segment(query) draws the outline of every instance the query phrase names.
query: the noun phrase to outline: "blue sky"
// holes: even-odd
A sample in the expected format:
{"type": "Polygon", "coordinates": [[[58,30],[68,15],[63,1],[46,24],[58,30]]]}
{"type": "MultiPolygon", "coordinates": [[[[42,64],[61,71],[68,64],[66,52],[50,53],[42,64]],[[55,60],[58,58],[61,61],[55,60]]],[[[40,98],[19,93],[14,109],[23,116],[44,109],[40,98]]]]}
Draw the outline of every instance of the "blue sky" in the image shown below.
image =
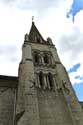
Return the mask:
{"type": "MultiPolygon", "coordinates": [[[[80,101],[83,101],[83,76],[77,75],[75,75],[74,79],[76,79],[75,83],[74,81],[73,87],[76,92],[77,96],[80,101]],[[79,80],[78,84],[76,81],[79,80]]],[[[67,71],[69,75],[70,74],[76,72],[77,72],[81,65],[79,64],[81,63],[78,63],[76,64],[67,71]]]]}
{"type": "Polygon", "coordinates": [[[71,15],[72,15],[72,19],[74,22],[74,19],[77,13],[79,13],[82,9],[83,11],[83,0],[73,0],[73,2],[71,8],[67,14],[67,18],[68,17],[71,15]]]}
{"type": "Polygon", "coordinates": [[[71,68],[68,70],[68,73],[74,72],[78,72],[77,71],[81,64],[79,63],[76,64],[71,68]]]}
{"type": "Polygon", "coordinates": [[[81,101],[83,101],[83,93],[82,95],[83,91],[83,82],[78,84],[75,83],[73,86],[75,91],[76,91],[78,99],[81,101]]]}
{"type": "Polygon", "coordinates": [[[31,25],[31,20],[32,16],[35,16],[34,20],[36,25],[44,38],[51,37],[58,51],[59,56],[61,60],[61,61],[68,71],[71,82],[78,96],[79,100],[83,100],[83,94],[82,90],[83,86],[83,59],[83,0],[51,0],[53,1],[47,0],[0,0],[0,35],[0,75],[8,75],[17,76],[18,74],[18,66],[21,59],[21,49],[24,39],[24,34],[29,33],[29,32],[31,25]]]}
{"type": "MultiPolygon", "coordinates": [[[[72,21],[74,22],[75,21],[75,17],[79,12],[83,10],[83,0],[73,0],[73,2],[68,13],[67,14],[68,19],[71,14],[72,16],[72,21]]],[[[74,77],[76,78],[74,79],[78,80],[79,78],[80,82],[79,83],[75,82],[73,86],[75,91],[76,91],[78,98],[80,101],[83,101],[83,74],[82,76],[78,75],[74,77]]],[[[77,71],[81,65],[82,64],[78,63],[74,65],[73,64],[73,68],[72,66],[68,71],[68,75],[69,74],[73,72],[77,72],[77,71]]]]}

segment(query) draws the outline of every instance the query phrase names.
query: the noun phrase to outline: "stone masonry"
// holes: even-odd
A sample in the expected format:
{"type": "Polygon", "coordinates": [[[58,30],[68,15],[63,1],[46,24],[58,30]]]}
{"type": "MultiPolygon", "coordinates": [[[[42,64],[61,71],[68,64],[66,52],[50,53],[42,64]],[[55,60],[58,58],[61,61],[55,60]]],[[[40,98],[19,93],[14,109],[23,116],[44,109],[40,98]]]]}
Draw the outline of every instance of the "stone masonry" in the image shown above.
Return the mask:
{"type": "Polygon", "coordinates": [[[52,41],[49,37],[45,41],[44,39],[36,27],[34,22],[32,22],[32,25],[29,34],[25,34],[24,41],[22,48],[22,57],[21,61],[19,65],[18,73],[18,77],[6,76],[0,76],[0,125],[83,125],[83,110],[81,104],[79,103],[74,90],[73,89],[69,78],[65,68],[61,62],[57,53],[57,50],[52,41]]]}

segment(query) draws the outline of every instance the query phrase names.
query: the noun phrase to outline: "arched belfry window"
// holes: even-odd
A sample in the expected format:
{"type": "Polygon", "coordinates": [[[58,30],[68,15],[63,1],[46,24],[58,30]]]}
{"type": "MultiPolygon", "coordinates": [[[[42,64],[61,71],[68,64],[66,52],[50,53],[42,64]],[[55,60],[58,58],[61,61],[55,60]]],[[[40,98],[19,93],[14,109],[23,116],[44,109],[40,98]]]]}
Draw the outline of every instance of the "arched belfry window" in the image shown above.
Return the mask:
{"type": "Polygon", "coordinates": [[[44,58],[44,63],[47,64],[49,63],[49,58],[47,54],[45,54],[43,58],[44,58]]]}
{"type": "Polygon", "coordinates": [[[40,86],[42,87],[44,84],[44,77],[42,72],[40,70],[39,76],[40,86]]]}
{"type": "Polygon", "coordinates": [[[53,81],[53,76],[49,71],[48,76],[49,84],[52,89],[54,85],[52,84],[54,84],[53,81]]]}
{"type": "Polygon", "coordinates": [[[37,53],[34,54],[34,59],[35,63],[39,63],[40,61],[39,54],[37,53]]]}

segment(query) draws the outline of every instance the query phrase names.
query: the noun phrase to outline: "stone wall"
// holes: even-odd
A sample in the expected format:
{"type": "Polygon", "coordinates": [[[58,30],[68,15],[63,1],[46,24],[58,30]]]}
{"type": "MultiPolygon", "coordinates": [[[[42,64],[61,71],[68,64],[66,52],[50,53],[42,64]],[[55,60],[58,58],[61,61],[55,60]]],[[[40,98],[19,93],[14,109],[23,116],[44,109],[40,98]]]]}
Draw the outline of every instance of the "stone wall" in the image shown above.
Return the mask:
{"type": "Polygon", "coordinates": [[[56,92],[55,92],[52,90],[46,90],[38,89],[37,91],[38,101],[39,109],[40,125],[56,125],[54,124],[59,125],[73,125],[71,116],[70,116],[68,108],[64,97],[62,91],[57,94],[57,95],[56,97],[56,92]]]}
{"type": "Polygon", "coordinates": [[[14,125],[15,116],[15,112],[16,98],[16,89],[17,87],[16,88],[17,84],[17,78],[15,78],[11,77],[13,78],[5,76],[0,76],[0,125],[14,125]]]}

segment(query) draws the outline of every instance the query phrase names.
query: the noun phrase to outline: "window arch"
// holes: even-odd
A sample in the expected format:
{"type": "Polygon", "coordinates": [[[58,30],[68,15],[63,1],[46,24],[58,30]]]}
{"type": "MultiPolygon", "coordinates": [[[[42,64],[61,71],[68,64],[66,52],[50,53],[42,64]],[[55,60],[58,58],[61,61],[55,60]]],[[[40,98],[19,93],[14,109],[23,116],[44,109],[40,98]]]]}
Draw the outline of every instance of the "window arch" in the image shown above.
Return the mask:
{"type": "Polygon", "coordinates": [[[52,89],[54,87],[53,82],[53,76],[49,71],[48,76],[49,84],[52,89]]]}
{"type": "Polygon", "coordinates": [[[40,61],[39,54],[37,53],[34,54],[34,59],[35,63],[39,63],[40,61]]]}
{"type": "Polygon", "coordinates": [[[46,53],[43,57],[44,59],[44,63],[47,64],[49,63],[49,58],[47,54],[46,53]]]}
{"type": "Polygon", "coordinates": [[[40,86],[42,87],[44,84],[44,77],[42,72],[40,70],[39,76],[40,86]]]}

